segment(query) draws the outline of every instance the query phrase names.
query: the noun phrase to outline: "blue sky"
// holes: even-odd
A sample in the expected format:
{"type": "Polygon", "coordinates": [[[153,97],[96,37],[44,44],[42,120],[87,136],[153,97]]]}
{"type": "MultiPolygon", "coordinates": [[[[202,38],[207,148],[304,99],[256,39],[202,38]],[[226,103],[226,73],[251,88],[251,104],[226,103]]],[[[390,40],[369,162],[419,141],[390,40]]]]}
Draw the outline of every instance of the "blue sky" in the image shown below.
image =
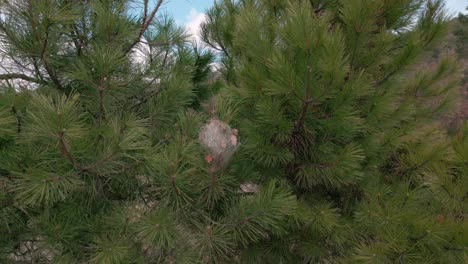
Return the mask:
{"type": "Polygon", "coordinates": [[[162,11],[166,12],[172,16],[176,20],[177,24],[181,25],[185,25],[187,31],[193,36],[198,36],[199,30],[199,26],[204,20],[204,12],[212,6],[215,0],[166,0],[162,7],[162,11]]]}
{"type": "Polygon", "coordinates": [[[447,0],[446,3],[447,3],[447,7],[449,8],[451,12],[457,13],[460,12],[464,12],[466,7],[468,6],[468,0],[447,0]]]}
{"type": "Polygon", "coordinates": [[[190,17],[191,11],[196,11],[194,12],[202,13],[213,5],[214,0],[167,0],[163,7],[164,7],[164,11],[168,12],[170,14],[176,19],[178,23],[186,23],[190,17]]]}

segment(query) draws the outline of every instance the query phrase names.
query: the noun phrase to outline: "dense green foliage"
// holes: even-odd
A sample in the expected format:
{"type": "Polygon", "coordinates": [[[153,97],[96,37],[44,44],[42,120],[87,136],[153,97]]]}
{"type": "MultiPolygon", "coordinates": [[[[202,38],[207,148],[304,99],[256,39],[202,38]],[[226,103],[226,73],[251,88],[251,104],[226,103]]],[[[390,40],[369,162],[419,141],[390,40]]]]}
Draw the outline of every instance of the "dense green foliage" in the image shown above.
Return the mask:
{"type": "Polygon", "coordinates": [[[468,230],[466,226],[468,173],[468,126],[451,138],[437,121],[450,107],[455,98],[457,66],[452,58],[443,58],[439,64],[419,70],[412,67],[445,33],[447,24],[442,1],[404,0],[261,0],[219,1],[207,13],[207,21],[202,26],[202,38],[210,50],[191,45],[187,34],[167,16],[158,13],[162,0],[150,6],[149,1],[102,0],[82,1],[52,0],[3,1],[0,34],[9,72],[0,75],[0,192],[0,263],[420,263],[462,263],[467,261],[468,230]],[[220,143],[220,153],[203,141],[219,129],[231,137],[220,143]],[[219,77],[210,70],[214,60],[220,69],[219,77]]]}

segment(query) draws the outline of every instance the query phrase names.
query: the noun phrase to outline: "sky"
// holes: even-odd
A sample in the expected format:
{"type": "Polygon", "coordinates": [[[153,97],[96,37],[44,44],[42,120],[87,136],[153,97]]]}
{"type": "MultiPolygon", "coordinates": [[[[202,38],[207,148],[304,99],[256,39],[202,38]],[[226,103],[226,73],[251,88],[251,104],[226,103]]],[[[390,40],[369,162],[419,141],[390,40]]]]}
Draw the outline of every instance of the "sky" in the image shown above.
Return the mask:
{"type": "MultiPolygon", "coordinates": [[[[163,10],[168,13],[171,14],[179,25],[185,25],[187,29],[192,35],[196,35],[200,24],[204,19],[204,11],[212,6],[215,0],[167,0],[163,7],[163,10]]],[[[449,11],[454,15],[459,13],[457,12],[464,12],[466,7],[468,6],[468,0],[446,0],[446,4],[449,11]]]]}
{"type": "Polygon", "coordinates": [[[446,0],[446,4],[450,11],[455,13],[456,14],[460,13],[458,12],[462,12],[466,13],[466,10],[465,10],[468,5],[468,0],[446,0]]]}
{"type": "Polygon", "coordinates": [[[163,7],[163,11],[167,12],[176,20],[177,24],[185,26],[187,31],[193,36],[197,36],[198,34],[200,24],[204,21],[204,12],[212,6],[215,0],[167,0],[163,7]]]}

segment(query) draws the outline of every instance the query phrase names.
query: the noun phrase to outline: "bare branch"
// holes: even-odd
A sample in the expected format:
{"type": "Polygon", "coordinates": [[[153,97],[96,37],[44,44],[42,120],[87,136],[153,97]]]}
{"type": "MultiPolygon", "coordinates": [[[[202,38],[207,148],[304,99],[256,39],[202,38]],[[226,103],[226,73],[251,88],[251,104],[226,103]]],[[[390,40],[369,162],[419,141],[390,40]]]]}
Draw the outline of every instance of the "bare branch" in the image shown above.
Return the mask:
{"type": "Polygon", "coordinates": [[[36,83],[39,84],[45,84],[47,83],[43,81],[27,75],[26,74],[16,73],[10,73],[6,74],[0,74],[0,80],[4,80],[21,79],[30,82],[36,83]]]}
{"type": "Polygon", "coordinates": [[[61,155],[69,160],[72,165],[76,168],[81,170],[82,168],[81,166],[76,159],[72,154],[67,143],[66,142],[64,137],[65,131],[66,130],[64,130],[59,133],[59,146],[61,155]]]}
{"type": "Polygon", "coordinates": [[[57,87],[57,88],[62,91],[65,89],[64,88],[60,82],[54,71],[50,66],[46,59],[45,54],[47,48],[48,42],[49,33],[49,29],[47,26],[45,33],[45,37],[43,43],[42,49],[40,57],[43,63],[44,63],[44,67],[50,77],[52,81],[57,87]]]}
{"type": "Polygon", "coordinates": [[[149,17],[147,13],[148,9],[148,0],[145,0],[144,7],[145,8],[144,15],[140,31],[138,36],[134,41],[125,51],[125,53],[127,53],[132,50],[135,45],[139,43],[142,37],[150,25],[153,21],[156,15],[164,0],[158,0],[155,7],[149,15],[149,17]]]}

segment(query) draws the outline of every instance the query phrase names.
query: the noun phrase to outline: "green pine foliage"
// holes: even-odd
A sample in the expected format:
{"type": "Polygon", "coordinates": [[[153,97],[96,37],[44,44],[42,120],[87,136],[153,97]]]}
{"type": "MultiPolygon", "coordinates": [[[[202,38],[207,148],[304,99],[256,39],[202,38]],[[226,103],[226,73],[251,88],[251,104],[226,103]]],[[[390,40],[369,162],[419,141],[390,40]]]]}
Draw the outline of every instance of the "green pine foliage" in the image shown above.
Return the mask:
{"type": "Polygon", "coordinates": [[[167,15],[159,12],[164,1],[93,0],[89,1],[48,0],[1,1],[0,34],[7,72],[0,74],[0,209],[0,263],[398,263],[463,263],[467,261],[468,125],[451,137],[438,122],[455,100],[457,66],[453,58],[444,58],[438,65],[416,70],[413,65],[445,34],[447,23],[442,0],[310,0],[266,0],[218,1],[208,12],[201,34],[207,48],[190,43],[190,36],[167,15]],[[218,155],[200,139],[207,125],[232,133],[227,141],[218,142],[223,150],[229,144],[233,157],[218,155]]]}
{"type": "Polygon", "coordinates": [[[204,40],[221,52],[226,86],[218,96],[222,104],[236,102],[240,110],[230,122],[240,129],[244,159],[255,162],[260,182],[273,178],[286,179],[301,204],[299,218],[302,222],[295,228],[291,228],[287,237],[272,233],[265,246],[242,260],[246,263],[270,263],[280,260],[285,263],[309,262],[314,263],[461,263],[466,261],[466,231],[462,231],[466,215],[466,173],[456,169],[460,154],[459,139],[452,141],[436,121],[453,103],[458,85],[456,77],[458,67],[453,58],[445,58],[437,65],[423,69],[412,68],[445,33],[448,19],[444,13],[442,1],[243,1],[237,2],[225,0],[218,3],[209,11],[203,34],[204,40]],[[281,257],[270,258],[268,248],[274,244],[281,257]],[[447,187],[449,181],[463,189],[461,197],[455,195],[458,191],[447,187]]]}

